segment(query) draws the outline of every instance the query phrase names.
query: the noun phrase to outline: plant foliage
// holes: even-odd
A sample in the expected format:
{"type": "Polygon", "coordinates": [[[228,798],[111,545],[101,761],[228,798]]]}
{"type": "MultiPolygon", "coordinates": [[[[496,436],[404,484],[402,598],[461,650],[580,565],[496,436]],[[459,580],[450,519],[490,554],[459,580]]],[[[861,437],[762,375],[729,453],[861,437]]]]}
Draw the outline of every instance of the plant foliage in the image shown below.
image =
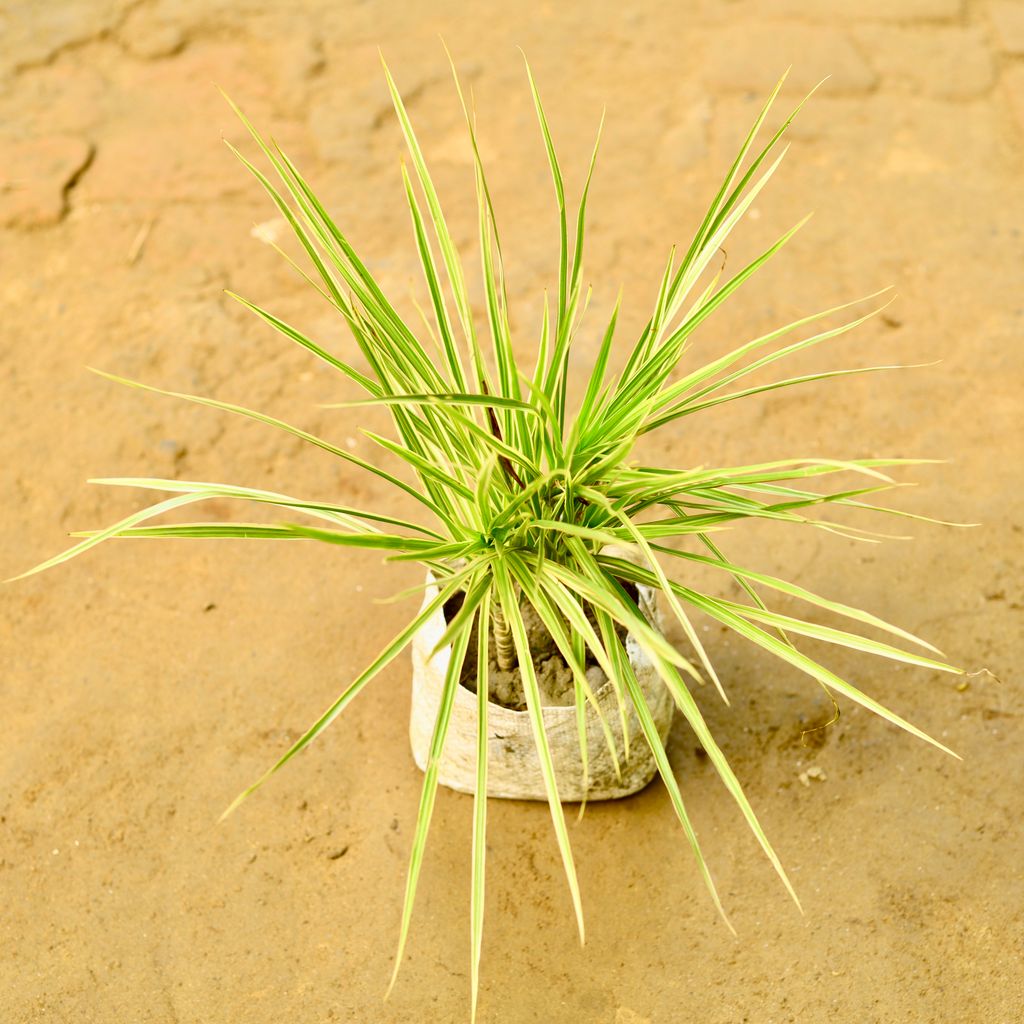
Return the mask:
{"type": "Polygon", "coordinates": [[[430,569],[438,583],[436,594],[229,812],[317,737],[408,644],[422,625],[459,591],[465,600],[441,642],[453,651],[429,755],[412,850],[395,972],[402,962],[452,706],[473,628],[478,626],[478,770],[473,827],[471,926],[472,1000],[477,1000],[484,900],[488,641],[495,623],[515,648],[558,843],[582,939],[584,915],[521,609],[532,604],[575,676],[577,714],[595,700],[583,668],[588,652],[614,683],[621,706],[634,709],[712,898],[722,908],[679,787],[620,638],[624,626],[650,659],[789,892],[791,885],[731,767],[710,732],[685,680],[707,678],[727,697],[691,617],[698,611],[824,685],[922,739],[947,749],[798,649],[792,638],[802,636],[928,669],[960,671],[937,659],[853,632],[770,610],[760,594],[772,591],[937,654],[929,644],[869,614],[728,560],[712,534],[740,521],[771,520],[855,535],[853,528],[815,517],[823,505],[875,510],[867,496],[894,485],[883,470],[918,459],[795,459],[751,465],[675,469],[640,464],[630,457],[640,436],[719,405],[826,378],[884,368],[831,370],[758,384],[744,383],[748,375],[857,327],[870,315],[849,315],[853,303],[814,313],[755,338],[704,364],[686,362],[695,330],[796,233],[799,223],[729,279],[716,272],[720,247],[779,167],[785,152],[779,144],[795,112],[760,147],[754,144],[783,82],[771,91],[685,253],[669,256],[650,318],[627,350],[621,373],[610,372],[619,304],[611,311],[579,406],[568,408],[569,359],[587,302],[582,282],[585,214],[597,143],[577,206],[572,210],[539,92],[526,68],[557,200],[559,245],[557,296],[545,304],[534,365],[524,367],[515,354],[499,235],[470,110],[454,75],[475,158],[479,243],[485,303],[482,328],[471,309],[464,271],[421,149],[395,83],[384,70],[412,164],[401,173],[433,320],[417,330],[404,321],[290,158],[237,111],[277,180],[235,151],[288,222],[313,268],[309,280],[345,321],[369,369],[365,374],[255,303],[233,296],[266,323],[359,386],[363,404],[388,406],[396,436],[367,435],[408,467],[401,477],[294,426],[242,406],[120,381],[267,423],[383,479],[417,503],[417,522],[370,510],[250,488],[167,479],[103,479],[97,483],[166,492],[171,496],[83,539],[32,572],[60,564],[110,538],[177,537],[299,539],[385,551],[391,560],[413,560],[430,569]],[[160,514],[215,497],[270,505],[303,522],[150,524],[160,514]],[[685,657],[645,620],[627,583],[656,588],[693,648],[685,657]],[[710,568],[741,585],[747,601],[727,600],[671,580],[661,562],[710,568]],[[813,486],[837,475],[862,481],[826,491],[813,486]]]}

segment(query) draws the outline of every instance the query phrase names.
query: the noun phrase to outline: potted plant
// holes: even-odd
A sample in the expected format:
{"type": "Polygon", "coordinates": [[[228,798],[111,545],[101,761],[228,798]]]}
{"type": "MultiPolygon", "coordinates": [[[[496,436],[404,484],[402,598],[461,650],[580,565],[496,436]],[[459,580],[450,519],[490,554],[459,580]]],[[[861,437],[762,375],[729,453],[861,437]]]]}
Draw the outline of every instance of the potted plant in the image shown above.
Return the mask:
{"type": "Polygon", "coordinates": [[[868,497],[893,485],[884,469],[914,462],[906,459],[788,459],[755,465],[667,467],[643,465],[632,454],[641,436],[719,405],[814,381],[888,367],[826,371],[750,385],[747,375],[855,328],[872,314],[847,314],[854,302],[813,314],[754,338],[703,364],[687,361],[696,329],[794,235],[799,223],[735,275],[722,280],[720,246],[779,167],[778,145],[796,110],[760,148],[754,143],[783,82],[768,97],[685,253],[669,257],[650,318],[638,338],[616,349],[617,304],[604,322],[594,366],[573,401],[568,361],[585,311],[582,264],[586,207],[597,143],[576,210],[571,211],[541,99],[526,68],[558,203],[558,294],[546,305],[529,366],[514,344],[498,230],[471,116],[455,75],[474,155],[486,327],[481,329],[470,306],[463,269],[420,147],[397,88],[384,68],[413,169],[402,177],[431,310],[422,327],[407,325],[291,160],[239,114],[278,179],[278,185],[239,153],[294,232],[312,267],[311,283],[345,321],[369,369],[358,369],[266,310],[234,295],[263,321],[353,382],[364,396],[353,404],[387,406],[396,436],[366,435],[406,467],[394,473],[320,437],[251,409],[126,381],[135,386],[264,422],[383,479],[418,504],[415,522],[377,510],[238,486],[165,479],[104,479],[98,483],[162,491],[171,495],[103,530],[79,534],[76,545],[30,571],[48,569],[113,538],[295,538],[382,551],[389,560],[418,562],[426,574],[419,611],[272,768],[238,797],[229,812],[321,733],[369,683],[411,645],[414,669],[410,741],[425,778],[410,862],[395,972],[401,961],[438,784],[475,793],[472,840],[471,987],[475,1015],[483,918],[487,796],[546,799],[583,939],[583,915],[562,802],[623,796],[660,774],[717,909],[725,916],[666,754],[665,740],[674,708],[683,715],[788,890],[797,898],[733,771],[708,728],[687,684],[707,677],[728,700],[691,616],[708,618],[914,735],[947,749],[798,649],[802,636],[933,670],[961,670],[901,645],[934,647],[877,617],[728,559],[715,535],[727,527],[757,519],[853,534],[852,528],[814,518],[821,506],[876,509],[868,497]],[[237,499],[283,511],[286,522],[150,523],[163,513],[212,498],[237,499]],[[776,592],[896,638],[893,644],[768,608],[765,592],[776,592]],[[747,599],[735,602],[697,588],[685,576],[692,565],[738,583],[747,599]],[[656,598],[689,640],[683,653],[660,633],[656,598]],[[860,481],[822,490],[814,485],[837,474],[860,481]],[[662,562],[678,566],[682,582],[670,577],[662,562]]]}

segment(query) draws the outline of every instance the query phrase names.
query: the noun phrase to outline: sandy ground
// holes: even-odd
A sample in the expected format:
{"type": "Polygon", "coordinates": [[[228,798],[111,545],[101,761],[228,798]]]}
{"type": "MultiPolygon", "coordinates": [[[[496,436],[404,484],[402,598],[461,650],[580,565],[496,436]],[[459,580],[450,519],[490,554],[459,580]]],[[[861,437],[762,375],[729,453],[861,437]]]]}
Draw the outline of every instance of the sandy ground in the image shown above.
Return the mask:
{"type": "MultiPolygon", "coordinates": [[[[683,465],[799,456],[913,455],[951,460],[915,470],[901,507],[985,524],[972,532],[914,525],[915,541],[873,546],[821,535],[756,529],[722,538],[730,554],[921,631],[976,674],[967,681],[840,656],[829,663],[964,755],[958,763],[849,705],[818,747],[802,746],[799,735],[831,711],[816,685],[725,637],[708,634],[734,707],[698,696],[799,889],[806,914],[795,911],[685,726],[676,723],[670,751],[739,937],[716,919],[660,784],[621,804],[593,807],[572,831],[590,930],[580,950],[544,806],[493,804],[481,1021],[618,1023],[1013,1022],[1024,1018],[1022,607],[1022,160],[1024,156],[1024,3],[972,0],[803,0],[565,5],[155,2],[0,2],[0,496],[0,576],[20,571],[63,546],[65,531],[108,523],[143,497],[85,485],[88,476],[148,474],[234,482],[365,504],[391,499],[375,483],[268,429],[105,383],[84,365],[256,406],[344,441],[371,418],[316,407],[349,395],[323,368],[273,335],[221,293],[236,288],[343,349],[344,331],[253,230],[274,212],[220,141],[243,136],[214,86],[220,84],[293,152],[389,289],[404,297],[417,267],[398,175],[399,142],[376,59],[381,44],[409,101],[461,244],[473,247],[472,178],[438,34],[443,33],[474,90],[510,267],[521,348],[531,348],[542,289],[555,279],[555,230],[548,178],[516,45],[533,60],[575,194],[602,104],[609,113],[589,235],[595,310],[607,310],[625,283],[624,337],[643,324],[669,244],[687,241],[759,99],[781,69],[795,63],[783,107],[824,74],[832,75],[795,127],[789,159],[728,251],[734,266],[811,208],[817,217],[700,339],[712,353],[784,320],[893,283],[900,295],[885,317],[793,368],[942,361],[926,369],[822,385],[720,411],[662,435],[645,454],[683,465]]],[[[381,1001],[392,963],[420,778],[407,748],[408,662],[398,662],[317,745],[223,826],[216,816],[316,715],[402,624],[413,605],[373,604],[418,579],[371,556],[294,544],[120,544],[0,592],[0,1018],[3,1022],[454,1022],[467,1018],[470,799],[441,793],[405,967],[390,1002],[381,1001]]],[[[597,317],[577,354],[581,370],[593,359],[597,317]]]]}

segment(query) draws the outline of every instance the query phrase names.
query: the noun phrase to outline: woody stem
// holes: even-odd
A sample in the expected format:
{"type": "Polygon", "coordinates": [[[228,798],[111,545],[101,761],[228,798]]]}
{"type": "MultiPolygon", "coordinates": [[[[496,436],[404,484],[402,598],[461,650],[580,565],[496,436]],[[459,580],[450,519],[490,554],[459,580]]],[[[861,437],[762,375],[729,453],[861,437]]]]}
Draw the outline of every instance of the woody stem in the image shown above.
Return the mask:
{"type": "Polygon", "coordinates": [[[495,603],[492,609],[492,624],[496,650],[496,658],[499,668],[503,671],[511,671],[516,667],[517,661],[513,638],[505,613],[500,604],[495,603]]]}

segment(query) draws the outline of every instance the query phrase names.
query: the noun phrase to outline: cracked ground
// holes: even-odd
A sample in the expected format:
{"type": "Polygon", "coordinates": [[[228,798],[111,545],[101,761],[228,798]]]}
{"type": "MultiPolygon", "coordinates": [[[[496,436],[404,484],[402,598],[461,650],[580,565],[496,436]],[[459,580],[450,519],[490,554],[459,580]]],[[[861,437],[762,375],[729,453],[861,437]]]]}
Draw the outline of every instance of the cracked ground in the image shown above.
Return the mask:
{"type": "MultiPolygon", "coordinates": [[[[481,1022],[1007,1024],[1024,1018],[1023,514],[1024,3],[1010,0],[687,0],[677,4],[413,3],[0,1],[0,508],[0,576],[14,575],[61,548],[69,531],[103,525],[139,506],[140,494],[86,485],[88,477],[150,475],[241,484],[406,513],[377,482],[262,426],[109,384],[85,366],[258,408],[371,455],[360,426],[384,427],[384,416],[319,407],[352,396],[327,370],[267,330],[223,291],[240,291],[339,352],[353,350],[341,325],[267,242],[284,241],[283,223],[221,139],[251,151],[218,86],[291,153],[409,318],[418,267],[399,174],[401,144],[376,54],[381,46],[407,100],[460,246],[471,264],[476,229],[472,170],[439,33],[472,89],[508,267],[517,345],[535,345],[542,292],[556,281],[557,235],[549,178],[517,47],[530,55],[574,196],[603,106],[608,115],[587,230],[594,315],[573,358],[581,375],[592,366],[604,314],[624,284],[623,338],[643,327],[670,244],[686,245],[764,94],[791,64],[777,117],[829,75],[794,125],[788,158],[727,248],[736,268],[812,208],[814,219],[698,336],[702,357],[811,312],[893,284],[897,301],[855,333],[797,360],[791,371],[898,363],[922,368],[818,384],[728,406],[651,438],[644,457],[680,466],[746,463],[786,457],[913,456],[947,461],[904,472],[899,508],[982,526],[966,530],[895,520],[912,539],[875,544],[769,527],[721,535],[728,555],[921,632],[972,673],[961,680],[839,653],[827,664],[963,755],[956,762],[848,704],[830,727],[831,705],[815,684],[713,630],[707,640],[733,706],[696,694],[803,899],[795,910],[685,725],[676,723],[669,752],[738,937],[717,919],[660,784],[621,804],[592,806],[571,831],[587,915],[588,945],[579,948],[546,807],[496,801],[491,806],[481,1022]]],[[[366,554],[247,543],[118,544],[0,591],[0,1021],[7,1022],[449,1022],[468,1018],[470,799],[440,792],[404,968],[386,1004],[420,780],[407,746],[409,662],[399,659],[312,748],[221,826],[218,813],[295,738],[406,621],[410,605],[375,603],[417,582],[416,571],[366,554]]]]}

